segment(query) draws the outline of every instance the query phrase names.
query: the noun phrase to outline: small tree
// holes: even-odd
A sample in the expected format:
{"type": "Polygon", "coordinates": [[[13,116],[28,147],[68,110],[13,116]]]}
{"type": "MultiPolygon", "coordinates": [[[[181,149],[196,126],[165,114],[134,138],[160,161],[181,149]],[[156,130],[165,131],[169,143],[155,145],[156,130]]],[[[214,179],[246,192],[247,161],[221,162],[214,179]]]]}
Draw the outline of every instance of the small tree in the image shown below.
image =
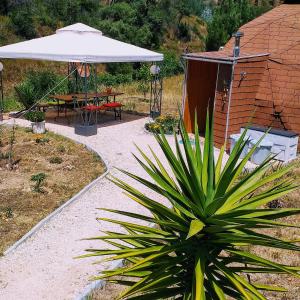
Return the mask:
{"type": "Polygon", "coordinates": [[[15,132],[16,126],[14,122],[12,129],[9,141],[8,161],[8,162],[7,166],[9,170],[13,170],[14,164],[14,144],[16,139],[15,134],[15,132]]]}
{"type": "Polygon", "coordinates": [[[84,257],[97,256],[108,256],[104,261],[123,259],[130,263],[115,270],[107,270],[94,279],[105,279],[128,286],[118,299],[187,299],[194,300],[217,299],[268,299],[263,295],[263,291],[285,292],[284,288],[256,283],[246,279],[248,274],[287,274],[300,278],[299,267],[280,264],[251,253],[251,246],[262,246],[266,248],[281,249],[299,252],[300,248],[296,241],[289,241],[266,234],[258,230],[266,228],[273,229],[280,227],[300,228],[296,225],[277,222],[279,218],[300,214],[300,209],[264,209],[263,206],[272,200],[277,199],[298,188],[292,180],[281,179],[292,167],[287,165],[271,173],[270,158],[246,175],[242,172],[247,162],[258,146],[252,148],[245,158],[239,159],[246,145],[246,130],[242,135],[225,163],[223,159],[225,146],[222,148],[216,163],[214,159],[213,123],[208,118],[203,151],[200,142],[197,124],[194,129],[195,139],[193,145],[184,126],[180,124],[180,135],[183,145],[181,146],[175,134],[175,153],[163,133],[154,135],[170,168],[166,168],[152,149],[152,157],[148,157],[143,151],[139,149],[142,159],[136,158],[151,180],[123,170],[123,173],[152,191],[151,195],[159,195],[168,205],[162,203],[120,179],[112,178],[113,182],[124,190],[129,197],[138,204],[149,210],[151,214],[140,214],[110,209],[103,210],[120,215],[117,219],[98,218],[122,226],[122,232],[107,231],[105,235],[90,238],[94,240],[103,240],[112,245],[114,249],[88,249],[89,254],[84,257]],[[120,216],[130,217],[133,221],[121,221],[120,216]],[[273,187],[267,187],[272,181],[273,187]]]}
{"type": "Polygon", "coordinates": [[[24,3],[20,3],[10,14],[12,21],[15,26],[15,30],[17,34],[23,36],[27,39],[31,39],[36,37],[37,35],[36,26],[35,28],[36,22],[36,17],[34,11],[34,6],[33,4],[28,2],[29,1],[24,1],[24,3]]]}
{"type": "Polygon", "coordinates": [[[43,192],[42,188],[41,187],[43,183],[46,178],[46,174],[44,173],[39,173],[31,176],[31,181],[34,181],[35,183],[34,188],[33,186],[33,190],[36,192],[40,192],[39,193],[43,192]]]}
{"type": "Polygon", "coordinates": [[[151,78],[149,66],[150,65],[144,64],[138,69],[136,76],[139,81],[138,84],[138,91],[143,93],[144,98],[145,100],[150,89],[150,82],[151,78]]]}
{"type": "Polygon", "coordinates": [[[230,38],[233,33],[238,30],[239,27],[244,24],[255,18],[268,10],[272,7],[265,1],[259,6],[254,5],[248,0],[241,0],[237,1],[233,0],[222,0],[219,5],[214,8],[212,20],[208,22],[207,50],[218,50],[221,46],[225,45],[230,38]]]}
{"type": "Polygon", "coordinates": [[[148,93],[150,89],[149,82],[144,81],[140,81],[138,84],[138,91],[143,93],[144,99],[148,98],[147,97],[147,93],[148,93]]]}

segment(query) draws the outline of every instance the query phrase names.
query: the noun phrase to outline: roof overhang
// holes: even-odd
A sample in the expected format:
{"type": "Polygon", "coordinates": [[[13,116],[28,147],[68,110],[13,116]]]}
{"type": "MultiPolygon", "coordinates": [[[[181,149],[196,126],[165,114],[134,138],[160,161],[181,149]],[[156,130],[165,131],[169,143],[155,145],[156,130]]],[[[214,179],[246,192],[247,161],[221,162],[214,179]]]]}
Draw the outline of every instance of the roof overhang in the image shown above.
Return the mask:
{"type": "Polygon", "coordinates": [[[202,61],[214,63],[227,64],[232,64],[230,65],[237,63],[238,61],[250,59],[260,57],[268,56],[271,54],[269,53],[245,54],[243,54],[237,57],[232,57],[234,56],[227,54],[229,53],[223,53],[223,51],[217,51],[213,52],[192,53],[191,53],[183,55],[183,59],[190,60],[202,61]]]}

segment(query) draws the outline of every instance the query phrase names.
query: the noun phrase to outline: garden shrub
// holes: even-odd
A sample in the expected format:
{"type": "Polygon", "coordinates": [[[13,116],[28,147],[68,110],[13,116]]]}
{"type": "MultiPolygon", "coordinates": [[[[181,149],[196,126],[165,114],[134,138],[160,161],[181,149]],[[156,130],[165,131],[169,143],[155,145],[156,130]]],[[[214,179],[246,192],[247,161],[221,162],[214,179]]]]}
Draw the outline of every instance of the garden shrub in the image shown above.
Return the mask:
{"type": "MultiPolygon", "coordinates": [[[[21,110],[25,108],[23,104],[21,102],[17,101],[16,102],[16,97],[15,97],[12,92],[11,94],[6,97],[5,96],[4,103],[4,112],[20,111],[21,110]]],[[[16,94],[16,91],[15,92],[16,94]]]]}
{"type": "MultiPolygon", "coordinates": [[[[123,63],[121,64],[111,64],[107,69],[107,73],[105,73],[98,75],[98,85],[109,86],[113,87],[117,86],[121,84],[129,84],[135,80],[138,84],[138,90],[143,93],[145,98],[145,94],[149,91],[150,87],[151,74],[150,73],[150,63],[138,64],[134,65],[134,70],[132,64],[123,63]],[[117,72],[120,71],[120,73],[117,72]]],[[[160,75],[162,77],[168,77],[179,74],[183,72],[183,67],[178,56],[172,51],[162,50],[164,51],[160,51],[164,54],[164,61],[159,64],[161,70],[160,75]]]]}
{"type": "Polygon", "coordinates": [[[5,217],[8,218],[13,218],[13,209],[10,207],[6,207],[5,210],[5,217]]]}
{"type": "Polygon", "coordinates": [[[33,188],[33,191],[38,192],[43,192],[42,186],[47,176],[45,173],[38,173],[31,176],[31,181],[35,182],[35,184],[33,188]]]}
{"type": "Polygon", "coordinates": [[[115,86],[132,82],[132,75],[130,74],[121,74],[113,75],[109,73],[106,73],[98,75],[98,85],[111,86],[115,86]]]}
{"type": "Polygon", "coordinates": [[[43,97],[52,89],[57,86],[57,87],[53,93],[63,93],[67,91],[67,82],[61,83],[62,77],[58,75],[53,72],[45,70],[40,71],[31,71],[27,73],[25,79],[22,83],[15,87],[16,94],[18,101],[22,103],[26,109],[30,108],[31,106],[43,97]]]}
{"type": "Polygon", "coordinates": [[[150,68],[149,64],[142,64],[139,69],[136,70],[135,75],[135,79],[139,80],[138,81],[137,90],[142,93],[143,93],[144,97],[145,100],[147,95],[147,94],[150,90],[150,81],[151,79],[150,68]]]}
{"type": "Polygon", "coordinates": [[[168,77],[182,73],[183,73],[183,66],[180,61],[179,57],[177,56],[175,52],[171,51],[167,51],[165,50],[161,52],[164,54],[164,59],[162,63],[161,64],[161,76],[164,77],[168,77]]]}
{"type": "Polygon", "coordinates": [[[20,103],[27,109],[28,109],[34,104],[37,99],[36,98],[36,93],[35,93],[33,85],[29,82],[28,81],[24,81],[17,86],[15,87],[16,95],[17,98],[20,103]]]}
{"type": "Polygon", "coordinates": [[[45,119],[45,113],[40,111],[29,111],[24,114],[25,119],[32,122],[43,122],[45,119]]]}
{"type": "Polygon", "coordinates": [[[143,93],[144,100],[145,99],[147,98],[147,94],[150,90],[150,82],[148,81],[149,82],[145,81],[139,81],[138,83],[137,90],[142,93],[143,93]]]}
{"type": "Polygon", "coordinates": [[[137,69],[135,70],[134,79],[138,80],[139,81],[147,81],[149,82],[151,78],[150,69],[150,64],[141,64],[141,66],[137,69]]]}
{"type": "Polygon", "coordinates": [[[178,130],[178,125],[179,121],[178,117],[176,117],[168,114],[166,115],[160,116],[155,119],[154,122],[149,122],[145,124],[145,129],[153,133],[160,133],[161,131],[166,134],[172,134],[176,131],[178,130]]]}
{"type": "Polygon", "coordinates": [[[107,72],[113,75],[117,75],[121,74],[126,75],[133,74],[133,64],[131,63],[109,63],[111,64],[107,64],[106,67],[107,72]]]}

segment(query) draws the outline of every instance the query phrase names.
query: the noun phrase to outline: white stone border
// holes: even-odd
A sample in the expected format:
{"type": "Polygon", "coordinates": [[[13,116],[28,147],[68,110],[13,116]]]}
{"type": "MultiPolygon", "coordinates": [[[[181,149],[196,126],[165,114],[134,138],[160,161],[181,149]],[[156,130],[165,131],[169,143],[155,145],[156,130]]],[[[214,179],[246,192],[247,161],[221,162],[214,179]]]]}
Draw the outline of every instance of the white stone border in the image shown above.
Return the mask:
{"type": "MultiPolygon", "coordinates": [[[[99,288],[103,288],[106,284],[106,280],[104,279],[100,279],[102,280],[98,280],[94,281],[87,285],[83,292],[78,296],[73,300],[88,300],[93,291],[99,288]]],[[[125,259],[119,259],[121,260],[113,261],[111,264],[109,268],[106,269],[110,270],[114,270],[120,268],[124,266],[125,259]]],[[[148,223],[148,226],[154,228],[155,228],[156,224],[150,223],[148,223]]]]}
{"type": "MultiPolygon", "coordinates": [[[[86,286],[82,293],[75,298],[75,300],[87,300],[94,290],[95,290],[99,288],[103,288],[106,284],[106,280],[100,279],[102,280],[97,280],[92,282],[86,286]]],[[[112,262],[108,270],[114,270],[124,266],[124,260],[119,260],[112,262]]]]}
{"type": "Polygon", "coordinates": [[[28,232],[25,235],[6,250],[3,253],[4,256],[12,252],[34,234],[43,226],[48,223],[51,219],[59,213],[65,208],[74,202],[85,193],[91,189],[91,188],[108,174],[110,170],[108,167],[108,163],[103,160],[100,154],[100,153],[91,147],[86,145],[71,138],[63,136],[68,139],[69,139],[78,144],[81,144],[85,146],[87,150],[93,152],[101,159],[104,164],[106,170],[104,173],[94,180],[87,185],[70,199],[43,219],[38,223],[28,232]]]}

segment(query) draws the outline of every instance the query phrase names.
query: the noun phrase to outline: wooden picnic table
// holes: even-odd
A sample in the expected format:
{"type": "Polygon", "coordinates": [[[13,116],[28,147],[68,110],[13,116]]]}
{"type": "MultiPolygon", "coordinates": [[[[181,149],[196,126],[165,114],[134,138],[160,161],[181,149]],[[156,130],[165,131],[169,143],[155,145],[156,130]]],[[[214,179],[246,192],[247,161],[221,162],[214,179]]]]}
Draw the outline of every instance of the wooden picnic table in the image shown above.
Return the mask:
{"type": "Polygon", "coordinates": [[[115,102],[115,97],[121,95],[125,94],[124,93],[118,92],[109,92],[111,93],[105,92],[102,92],[98,93],[86,93],[88,94],[82,93],[64,94],[50,95],[49,97],[53,99],[67,102],[71,102],[76,98],[79,100],[85,100],[87,96],[88,99],[102,98],[106,98],[113,97],[115,102]]]}
{"type": "Polygon", "coordinates": [[[59,117],[60,102],[63,101],[64,103],[65,113],[65,117],[66,115],[66,106],[65,104],[69,104],[74,102],[75,98],[77,102],[94,101],[95,99],[106,98],[107,104],[109,101],[109,97],[113,97],[113,102],[115,102],[116,98],[116,96],[122,95],[125,93],[117,92],[100,92],[98,93],[82,93],[62,94],[50,95],[49,98],[55,99],[57,102],[57,117],[59,117]]]}

